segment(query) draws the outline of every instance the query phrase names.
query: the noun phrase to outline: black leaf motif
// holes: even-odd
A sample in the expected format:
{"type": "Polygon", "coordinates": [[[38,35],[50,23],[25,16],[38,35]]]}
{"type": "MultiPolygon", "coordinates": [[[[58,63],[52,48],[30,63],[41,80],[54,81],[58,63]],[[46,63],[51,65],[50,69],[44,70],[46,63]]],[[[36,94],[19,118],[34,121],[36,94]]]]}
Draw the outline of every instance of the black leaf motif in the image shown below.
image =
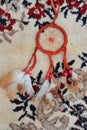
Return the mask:
{"type": "Polygon", "coordinates": [[[2,6],[5,2],[5,0],[1,0],[1,4],[2,6]]]}
{"type": "Polygon", "coordinates": [[[87,17],[83,17],[82,22],[83,20],[83,24],[84,26],[87,22],[87,17]]]}
{"type": "Polygon", "coordinates": [[[62,69],[64,69],[64,65],[65,64],[61,63],[62,69]]]}
{"type": "Polygon", "coordinates": [[[73,14],[78,14],[78,12],[72,11],[70,12],[73,14]]]}
{"type": "Polygon", "coordinates": [[[24,0],[22,4],[26,7],[31,5],[33,3],[31,3],[26,0],[24,0]]]}
{"type": "Polygon", "coordinates": [[[60,69],[60,63],[59,61],[56,65],[55,69],[54,67],[54,72],[56,72],[57,74],[59,67],[60,69]]]}
{"type": "Polygon", "coordinates": [[[9,3],[13,0],[9,0],[8,3],[9,3]]]}
{"type": "Polygon", "coordinates": [[[30,106],[30,110],[31,110],[33,115],[37,115],[35,114],[36,110],[36,107],[35,106],[31,104],[30,106]]]}
{"type": "Polygon", "coordinates": [[[86,104],[87,102],[87,96],[84,96],[83,100],[84,100],[86,104]]]}
{"type": "Polygon", "coordinates": [[[26,100],[26,96],[22,95],[24,94],[16,93],[19,95],[20,99],[25,100],[26,100]]]}
{"type": "Polygon", "coordinates": [[[78,116],[78,112],[74,110],[69,112],[71,113],[70,114],[74,116],[78,116]]]}
{"type": "Polygon", "coordinates": [[[86,125],[87,121],[87,118],[83,117],[79,117],[79,118],[75,123],[75,125],[80,126],[82,128],[84,128],[84,130],[87,130],[87,123],[86,125]]]}
{"type": "Polygon", "coordinates": [[[36,27],[37,26],[41,27],[41,25],[39,21],[36,21],[35,26],[36,27]]]}
{"type": "Polygon", "coordinates": [[[79,58],[83,61],[85,61],[85,58],[79,55],[79,58]]]}
{"type": "Polygon", "coordinates": [[[61,8],[61,12],[62,12],[68,7],[66,6],[65,6],[61,8]]]}
{"type": "Polygon", "coordinates": [[[66,104],[69,108],[70,104],[69,101],[62,98],[62,103],[66,104]]]}
{"type": "Polygon", "coordinates": [[[49,10],[44,10],[47,15],[52,19],[53,19],[53,17],[50,13],[49,10]]]}
{"type": "MultiPolygon", "coordinates": [[[[34,26],[36,27],[37,25],[39,29],[43,26],[44,26],[48,24],[49,24],[49,22],[45,22],[41,23],[38,21],[36,21],[34,26]]],[[[43,30],[43,32],[44,32],[44,31],[43,30]]]]}
{"type": "Polygon", "coordinates": [[[75,60],[70,60],[72,61],[68,62],[68,65],[71,66],[75,63],[75,60]]]}
{"type": "Polygon", "coordinates": [[[87,53],[83,52],[82,51],[82,56],[78,55],[78,56],[82,61],[81,67],[79,68],[82,68],[86,66],[87,66],[87,53]]]}
{"type": "Polygon", "coordinates": [[[18,121],[19,121],[27,115],[27,111],[25,111],[25,113],[19,117],[18,121]]]}
{"type": "Polygon", "coordinates": [[[63,90],[65,91],[62,92],[63,96],[67,91],[67,88],[63,90]]]}
{"type": "Polygon", "coordinates": [[[83,56],[87,58],[87,53],[82,52],[83,56]]]}
{"type": "Polygon", "coordinates": [[[67,112],[68,110],[68,108],[66,108],[61,112],[67,112]]]}
{"type": "MultiPolygon", "coordinates": [[[[72,61],[68,62],[68,65],[70,66],[74,66],[73,65],[75,62],[75,60],[70,60],[72,61]]],[[[64,69],[64,65],[65,64],[61,63],[62,69],[64,69]]],[[[72,68],[73,67],[71,67],[71,68],[72,68]]]]}
{"type": "Polygon", "coordinates": [[[77,19],[76,17],[76,22],[78,22],[81,18],[81,14],[78,14],[77,19]]]}
{"type": "Polygon", "coordinates": [[[14,109],[12,110],[15,112],[21,111],[23,108],[23,106],[19,106],[14,109]]]}
{"type": "Polygon", "coordinates": [[[16,12],[17,10],[17,6],[16,8],[15,4],[12,4],[12,5],[15,10],[16,12]]]}
{"type": "Polygon", "coordinates": [[[64,18],[67,18],[68,13],[68,9],[66,9],[66,11],[64,13],[64,18]]]}
{"type": "Polygon", "coordinates": [[[73,106],[78,110],[76,111],[81,111],[85,108],[83,104],[78,104],[76,105],[73,106]]]}
{"type": "Polygon", "coordinates": [[[51,23],[47,22],[43,22],[41,27],[46,25],[51,23]]]}
{"type": "Polygon", "coordinates": [[[33,84],[35,80],[36,79],[31,76],[31,78],[30,76],[31,80],[32,84],[33,84]]]}
{"type": "Polygon", "coordinates": [[[15,100],[10,100],[12,104],[13,103],[14,103],[18,105],[24,102],[17,99],[13,99],[15,100]]]}
{"type": "Polygon", "coordinates": [[[27,118],[28,117],[31,119],[35,121],[35,117],[32,115],[27,114],[27,118]]]}
{"type": "Polygon", "coordinates": [[[13,109],[14,112],[18,112],[22,111],[23,114],[19,117],[18,121],[19,121],[23,118],[25,117],[29,117],[31,119],[35,121],[36,115],[35,110],[36,112],[36,107],[35,106],[31,104],[30,107],[30,111],[33,113],[31,115],[28,113],[27,108],[29,108],[28,101],[29,103],[29,97],[25,97],[24,95],[17,93],[19,97],[20,98],[21,98],[22,101],[18,100],[20,99],[14,99],[13,102],[11,99],[11,103],[13,103],[17,105],[15,108],[16,109],[13,109]],[[23,103],[22,104],[22,105],[19,104],[23,103]]]}
{"type": "Polygon", "coordinates": [[[29,23],[29,21],[23,21],[21,22],[25,25],[28,25],[29,23]]]}
{"type": "Polygon", "coordinates": [[[74,127],[72,127],[71,130],[80,130],[74,127]]]}
{"type": "Polygon", "coordinates": [[[81,66],[82,69],[83,67],[87,66],[86,64],[87,62],[83,62],[81,66]]]}
{"type": "Polygon", "coordinates": [[[23,111],[24,110],[25,111],[28,105],[28,101],[27,99],[24,103],[23,111]]]}
{"type": "Polygon", "coordinates": [[[42,75],[43,73],[43,71],[41,69],[36,78],[38,80],[35,82],[39,83],[42,75]]]}

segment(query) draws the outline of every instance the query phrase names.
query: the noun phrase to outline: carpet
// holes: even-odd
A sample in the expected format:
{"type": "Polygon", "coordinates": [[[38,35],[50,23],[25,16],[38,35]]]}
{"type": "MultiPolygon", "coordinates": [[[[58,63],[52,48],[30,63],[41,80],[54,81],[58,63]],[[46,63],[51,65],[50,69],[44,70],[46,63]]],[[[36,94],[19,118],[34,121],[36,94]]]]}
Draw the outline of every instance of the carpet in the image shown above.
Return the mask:
{"type": "MultiPolygon", "coordinates": [[[[54,98],[52,104],[51,108],[47,109],[42,99],[39,109],[36,109],[35,102],[30,100],[22,94],[17,92],[15,97],[13,100],[9,100],[5,90],[0,87],[0,130],[65,130],[87,130],[87,0],[60,0],[60,10],[58,18],[56,20],[56,24],[64,28],[67,34],[68,38],[67,53],[67,57],[68,65],[73,69],[82,77],[82,81],[79,85],[79,92],[73,92],[67,91],[62,98],[54,98]]],[[[10,71],[17,69],[23,69],[26,65],[31,57],[35,47],[36,43],[35,41],[36,35],[39,29],[44,26],[51,23],[54,17],[54,12],[51,6],[50,0],[1,0],[0,3],[0,77],[6,74],[10,71]]],[[[39,51],[37,51],[37,62],[32,72],[34,78],[37,79],[38,75],[42,72],[41,81],[43,82],[45,76],[49,65],[49,61],[47,55],[46,55],[39,51]]],[[[61,42],[58,44],[53,45],[53,43],[50,45],[48,41],[49,37],[53,37],[55,41],[62,41],[62,35],[54,29],[47,29],[44,35],[41,35],[40,42],[43,48],[53,51],[61,46],[61,42]],[[60,37],[60,39],[57,38],[58,34],[60,37]]],[[[63,64],[63,53],[61,53],[52,57],[54,68],[58,65],[59,73],[64,69],[63,64]]],[[[11,84],[11,88],[15,89],[15,84],[11,84]]],[[[54,1],[56,8],[57,8],[57,1],[54,1]]]]}

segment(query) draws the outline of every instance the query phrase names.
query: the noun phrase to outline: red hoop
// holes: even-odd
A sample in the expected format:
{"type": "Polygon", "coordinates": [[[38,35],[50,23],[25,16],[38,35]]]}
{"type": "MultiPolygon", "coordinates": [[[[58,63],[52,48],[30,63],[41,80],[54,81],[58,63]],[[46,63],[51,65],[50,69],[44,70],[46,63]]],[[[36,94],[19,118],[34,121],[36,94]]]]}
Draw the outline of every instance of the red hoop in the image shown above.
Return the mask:
{"type": "Polygon", "coordinates": [[[66,48],[66,47],[68,40],[67,35],[63,28],[59,26],[54,23],[50,24],[49,24],[41,28],[38,32],[36,36],[36,46],[39,50],[45,54],[47,54],[49,56],[55,55],[65,50],[66,48]],[[62,46],[57,50],[53,52],[54,51],[49,51],[42,48],[39,41],[40,35],[45,29],[49,28],[50,27],[55,28],[59,30],[61,32],[62,32],[64,38],[64,42],[62,46]]]}

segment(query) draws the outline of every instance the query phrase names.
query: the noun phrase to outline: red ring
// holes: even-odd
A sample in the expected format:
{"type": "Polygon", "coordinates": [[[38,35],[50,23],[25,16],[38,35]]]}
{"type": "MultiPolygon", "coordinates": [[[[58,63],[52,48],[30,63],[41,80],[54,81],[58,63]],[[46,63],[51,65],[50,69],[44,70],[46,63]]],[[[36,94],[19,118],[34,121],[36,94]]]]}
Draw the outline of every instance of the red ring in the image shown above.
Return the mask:
{"type": "Polygon", "coordinates": [[[36,45],[39,50],[44,53],[50,56],[55,55],[65,50],[68,40],[67,35],[63,28],[59,26],[54,23],[50,24],[49,24],[43,27],[37,32],[36,39],[36,45]],[[64,38],[64,42],[62,46],[57,50],[53,52],[54,51],[48,51],[42,48],[39,41],[40,35],[45,29],[49,28],[50,27],[55,28],[59,30],[61,31],[59,32],[62,32],[64,38]]]}

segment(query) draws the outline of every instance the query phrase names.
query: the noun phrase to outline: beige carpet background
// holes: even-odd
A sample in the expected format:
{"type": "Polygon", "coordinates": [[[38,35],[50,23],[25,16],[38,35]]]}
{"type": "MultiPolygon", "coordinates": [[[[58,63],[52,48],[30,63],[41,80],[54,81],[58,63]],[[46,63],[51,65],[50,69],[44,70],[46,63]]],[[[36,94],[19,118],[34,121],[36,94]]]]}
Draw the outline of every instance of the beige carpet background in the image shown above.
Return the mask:
{"type": "MultiPolygon", "coordinates": [[[[0,44],[0,77],[5,74],[12,70],[17,69],[22,69],[25,67],[33,52],[35,47],[35,37],[38,30],[38,29],[39,28],[34,26],[35,22],[35,19],[29,19],[30,21],[31,22],[27,25],[21,25],[23,26],[23,30],[19,28],[19,24],[18,22],[14,25],[13,30],[15,30],[14,36],[13,34],[11,37],[11,33],[9,36],[10,31],[6,30],[4,32],[11,41],[11,43],[7,42],[10,40],[6,40],[2,31],[0,33],[0,38],[2,42],[0,44]]],[[[59,13],[59,17],[57,18],[56,23],[57,24],[64,28],[64,29],[67,33],[68,37],[67,54],[67,59],[69,63],[71,60],[75,60],[75,64],[74,62],[73,67],[74,69],[78,69],[81,67],[82,61],[79,57],[79,55],[82,56],[82,52],[86,53],[87,55],[87,20],[86,23],[84,26],[80,26],[82,25],[82,21],[80,20],[77,22],[75,22],[76,17],[77,16],[70,13],[72,12],[68,11],[68,13],[67,18],[64,18],[64,13],[62,12],[59,13]]],[[[11,103],[6,95],[5,91],[1,88],[0,89],[0,130],[10,130],[13,128],[9,127],[9,125],[10,123],[19,124],[22,122],[23,122],[26,124],[30,122],[28,121],[33,122],[28,117],[24,118],[20,121],[18,121],[18,118],[20,114],[21,116],[21,112],[18,112],[16,113],[12,111],[15,108],[13,107],[16,105],[11,103]]],[[[34,77],[38,74],[39,70],[43,70],[43,73],[42,78],[44,78],[48,67],[49,66],[48,57],[40,52],[39,50],[37,53],[37,62],[35,67],[32,73],[34,77]]],[[[14,18],[19,19],[21,18],[21,13],[25,12],[28,10],[27,9],[23,7],[21,9],[21,6],[22,0],[17,2],[19,3],[18,4],[16,3],[19,8],[20,6],[18,13],[11,9],[9,5],[8,8],[8,12],[12,14],[10,15],[14,18]]],[[[54,67],[58,61],[62,62],[62,55],[64,54],[60,54],[53,57],[54,67]]],[[[68,127],[64,130],[69,130],[73,125],[74,120],[76,119],[73,115],[72,119],[70,115],[69,117],[70,117],[69,123],[69,127],[68,127]]],[[[45,18],[41,17],[40,22],[44,23],[42,22],[46,21],[51,22],[52,20],[52,18],[51,20],[47,14],[45,18]]],[[[85,66],[81,69],[86,72],[84,73],[87,73],[87,63],[86,61],[86,66],[85,66]]],[[[60,113],[54,112],[54,118],[56,114],[57,113],[59,117],[62,117],[62,113],[60,113]]],[[[6,3],[4,3],[3,7],[1,4],[1,8],[7,10],[6,7],[6,3]]],[[[37,120],[35,123],[36,125],[40,127],[41,124],[38,125],[39,121],[37,120]]],[[[33,5],[31,6],[34,6],[35,2],[34,0],[29,2],[33,3],[33,5]]],[[[45,4],[46,1],[41,1],[39,2],[45,4]]],[[[87,129],[81,128],[80,127],[77,129],[85,130],[87,129]]],[[[85,14],[87,18],[87,10],[84,15],[85,17],[85,14]]],[[[66,1],[62,6],[66,5],[66,1]]],[[[43,130],[46,130],[46,128],[43,128],[43,130]]],[[[27,7],[27,8],[31,8],[31,7],[27,7]]],[[[87,58],[86,56],[86,60],[87,62],[87,58]]],[[[79,100],[76,102],[80,102],[79,100]]],[[[64,129],[60,129],[58,130],[62,130],[64,129]]],[[[75,9],[76,8],[72,9],[75,10],[75,9]]],[[[56,130],[56,129],[57,128],[53,129],[56,130]]],[[[24,14],[27,15],[26,13],[24,14]]]]}

